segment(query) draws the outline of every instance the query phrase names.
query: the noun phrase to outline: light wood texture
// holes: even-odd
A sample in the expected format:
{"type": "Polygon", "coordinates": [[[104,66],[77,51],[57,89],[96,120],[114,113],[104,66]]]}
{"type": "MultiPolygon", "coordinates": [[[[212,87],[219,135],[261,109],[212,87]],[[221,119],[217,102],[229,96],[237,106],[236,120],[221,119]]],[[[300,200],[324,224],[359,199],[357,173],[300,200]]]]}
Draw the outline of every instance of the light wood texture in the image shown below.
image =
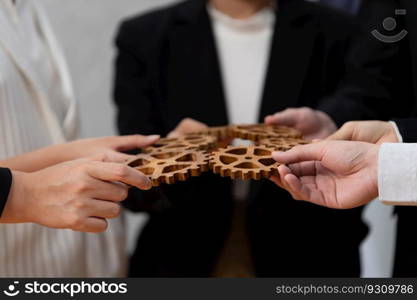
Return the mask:
{"type": "Polygon", "coordinates": [[[262,139],[274,137],[289,138],[302,138],[302,133],[295,129],[283,126],[270,125],[260,124],[254,124],[252,125],[238,125],[232,126],[231,130],[236,138],[245,139],[251,140],[257,142],[262,139]]]}
{"type": "Polygon", "coordinates": [[[127,164],[148,176],[152,182],[153,186],[158,186],[161,184],[172,184],[178,181],[184,181],[193,176],[199,176],[201,173],[209,170],[209,166],[208,162],[209,158],[207,153],[200,151],[191,150],[179,151],[178,149],[171,152],[156,153],[148,154],[139,154],[134,159],[130,160],[127,164]]]}
{"type": "Polygon", "coordinates": [[[274,150],[274,149],[263,146],[235,147],[230,146],[224,149],[219,149],[211,153],[210,163],[210,167],[214,173],[219,174],[224,177],[230,177],[233,179],[240,179],[245,180],[252,179],[259,180],[263,178],[267,178],[278,174],[277,169],[279,165],[276,161],[272,159],[271,154],[274,150]]]}
{"type": "Polygon", "coordinates": [[[151,146],[142,149],[143,153],[161,153],[169,151],[177,151],[200,150],[209,150],[217,147],[217,138],[214,136],[202,134],[189,134],[176,138],[163,138],[159,140],[151,146]]]}
{"type": "Polygon", "coordinates": [[[261,146],[265,146],[271,148],[272,148],[277,151],[287,151],[298,145],[305,145],[309,143],[308,141],[298,138],[287,138],[275,137],[271,137],[269,138],[261,139],[257,144],[261,146]]]}

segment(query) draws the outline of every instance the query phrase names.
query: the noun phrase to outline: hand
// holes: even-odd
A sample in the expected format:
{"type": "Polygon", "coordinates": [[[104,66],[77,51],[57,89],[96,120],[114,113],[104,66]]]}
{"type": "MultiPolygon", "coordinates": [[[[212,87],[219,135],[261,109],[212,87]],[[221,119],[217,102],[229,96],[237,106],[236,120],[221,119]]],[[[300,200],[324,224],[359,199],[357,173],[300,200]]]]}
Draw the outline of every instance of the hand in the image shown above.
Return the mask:
{"type": "Polygon", "coordinates": [[[374,144],[391,143],[398,143],[399,141],[393,126],[389,122],[375,121],[358,121],[354,122],[348,122],[343,125],[339,130],[328,138],[328,140],[342,140],[359,141],[366,142],[374,144]]]}
{"type": "Polygon", "coordinates": [[[83,139],[61,145],[63,148],[62,152],[66,152],[69,156],[61,160],[62,161],[72,160],[101,154],[105,154],[110,161],[117,162],[124,162],[132,157],[119,151],[126,151],[148,146],[154,143],[159,139],[158,135],[145,136],[139,135],[130,135],[128,136],[117,136],[87,139],[83,139]]]}
{"type": "Polygon", "coordinates": [[[283,164],[278,168],[280,177],[271,179],[278,185],[289,191],[296,200],[303,200],[331,208],[344,209],[352,208],[364,205],[378,196],[377,171],[377,165],[379,146],[373,144],[358,142],[326,141],[302,146],[298,146],[286,152],[273,152],[273,158],[283,164]]]}
{"type": "Polygon", "coordinates": [[[180,122],[174,130],[169,133],[167,137],[170,138],[174,138],[187,134],[204,130],[208,128],[208,126],[203,123],[200,122],[190,118],[185,118],[180,122]]]}
{"type": "Polygon", "coordinates": [[[151,182],[145,175],[125,165],[108,162],[105,154],[91,159],[83,159],[67,162],[33,173],[13,172],[13,182],[10,195],[0,220],[3,223],[25,223],[30,222],[53,228],[64,228],[87,232],[101,232],[107,228],[107,219],[118,217],[121,209],[119,203],[127,197],[129,188],[126,184],[143,189],[151,189],[151,182]]]}
{"type": "Polygon", "coordinates": [[[290,108],[285,110],[266,117],[264,122],[267,124],[272,124],[292,127],[302,132],[305,138],[310,140],[317,139],[322,139],[327,137],[331,134],[335,132],[337,128],[335,124],[331,118],[325,113],[321,111],[312,109],[307,107],[303,107],[301,108],[290,108]]]}

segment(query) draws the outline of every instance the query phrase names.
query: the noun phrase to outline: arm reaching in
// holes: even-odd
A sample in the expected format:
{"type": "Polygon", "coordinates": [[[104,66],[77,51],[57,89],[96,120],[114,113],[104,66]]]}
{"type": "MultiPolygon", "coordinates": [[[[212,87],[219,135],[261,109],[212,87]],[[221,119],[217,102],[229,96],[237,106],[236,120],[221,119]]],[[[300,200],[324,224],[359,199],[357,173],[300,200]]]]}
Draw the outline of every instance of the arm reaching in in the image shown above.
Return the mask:
{"type": "Polygon", "coordinates": [[[279,176],[272,179],[275,183],[289,191],[295,199],[308,201],[318,205],[339,209],[347,209],[364,205],[378,196],[378,180],[377,167],[379,146],[367,143],[359,142],[326,141],[303,146],[298,146],[287,152],[273,152],[273,158],[284,165],[279,166],[279,176]]]}
{"type": "Polygon", "coordinates": [[[131,135],[129,136],[120,136],[97,138],[87,139],[83,139],[72,142],[46,147],[33,152],[28,153],[4,160],[0,160],[0,166],[9,168],[16,171],[31,172],[37,171],[56,164],[66,161],[78,159],[85,157],[89,157],[100,154],[106,154],[109,160],[121,162],[131,158],[131,156],[118,151],[126,151],[147,146],[157,141],[160,137],[155,135],[149,136],[131,135]]]}
{"type": "Polygon", "coordinates": [[[391,143],[396,143],[400,142],[395,129],[395,125],[389,122],[377,121],[353,121],[346,123],[336,132],[327,138],[329,140],[337,140],[358,141],[370,143],[374,144],[391,143]]]}
{"type": "Polygon", "coordinates": [[[63,163],[32,173],[13,171],[13,181],[9,196],[0,219],[0,223],[34,223],[53,228],[63,228],[86,232],[102,232],[108,227],[106,219],[115,218],[120,214],[120,207],[119,202],[123,201],[128,195],[128,185],[135,186],[141,189],[151,189],[151,182],[145,175],[125,165],[109,162],[107,155],[101,155],[96,157],[76,160],[63,163]]]}
{"type": "Polygon", "coordinates": [[[175,138],[180,136],[183,135],[195,132],[201,131],[208,128],[209,127],[205,124],[191,118],[185,118],[180,122],[174,130],[169,133],[167,137],[170,138],[175,138]]]}
{"type": "Polygon", "coordinates": [[[297,129],[302,132],[305,138],[310,140],[317,139],[323,139],[334,133],[337,129],[336,125],[330,117],[325,113],[321,111],[312,109],[307,107],[300,108],[290,108],[276,113],[265,118],[265,123],[270,124],[286,126],[293,127],[297,129]]]}

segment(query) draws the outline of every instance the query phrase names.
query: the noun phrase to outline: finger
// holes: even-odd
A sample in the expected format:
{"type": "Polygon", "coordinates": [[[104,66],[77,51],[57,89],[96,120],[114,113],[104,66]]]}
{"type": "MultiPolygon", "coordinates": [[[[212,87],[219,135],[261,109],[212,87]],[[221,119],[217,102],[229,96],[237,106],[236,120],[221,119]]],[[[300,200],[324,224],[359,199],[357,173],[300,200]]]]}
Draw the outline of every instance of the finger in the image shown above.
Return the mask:
{"type": "MultiPolygon", "coordinates": [[[[304,183],[304,180],[301,180],[292,174],[286,176],[285,180],[293,191],[298,195],[299,199],[305,201],[318,205],[328,207],[332,207],[327,204],[323,195],[322,191],[318,190],[314,184],[308,184],[304,183]]],[[[308,181],[311,182],[311,180],[308,181]]]]}
{"type": "Polygon", "coordinates": [[[297,146],[285,152],[272,152],[272,158],[278,162],[283,164],[287,164],[298,163],[305,161],[321,161],[323,157],[327,144],[326,142],[316,143],[312,144],[297,146]]]}
{"type": "Polygon", "coordinates": [[[303,200],[308,201],[310,192],[309,188],[305,185],[303,185],[298,177],[293,174],[287,174],[284,178],[284,180],[289,187],[289,188],[292,192],[292,194],[296,196],[295,199],[298,200],[303,200]]]}
{"type": "Polygon", "coordinates": [[[287,165],[291,173],[298,177],[308,176],[312,176],[316,175],[316,162],[314,161],[306,161],[304,162],[303,162],[292,164],[287,165]]]}
{"type": "Polygon", "coordinates": [[[109,151],[107,152],[106,153],[106,157],[104,161],[109,162],[122,163],[130,160],[136,157],[134,155],[130,155],[115,151],[109,151]]]}
{"type": "Polygon", "coordinates": [[[127,198],[128,194],[129,187],[124,184],[113,182],[108,181],[106,182],[94,179],[94,182],[91,183],[92,189],[91,187],[91,192],[86,195],[92,198],[105,200],[108,201],[121,202],[127,198]]]}
{"type": "Polygon", "coordinates": [[[114,202],[95,199],[93,199],[89,201],[85,209],[85,213],[87,217],[93,217],[106,219],[110,219],[115,218],[119,216],[121,211],[121,207],[119,203],[114,202]]]}
{"type": "Polygon", "coordinates": [[[291,189],[291,188],[288,184],[284,178],[289,174],[291,174],[291,172],[287,166],[281,165],[278,169],[280,175],[281,181],[281,187],[288,191],[295,200],[299,200],[300,198],[295,192],[295,191],[291,189]]]}
{"type": "Polygon", "coordinates": [[[285,188],[280,178],[280,176],[274,176],[270,177],[270,180],[280,187],[285,189],[285,188]]]}
{"type": "Polygon", "coordinates": [[[337,131],[328,137],[327,136],[327,140],[352,140],[354,131],[354,129],[353,125],[350,125],[353,123],[346,123],[337,131]]]}
{"type": "Polygon", "coordinates": [[[275,113],[274,115],[268,116],[265,119],[265,123],[268,124],[272,124],[279,125],[288,126],[292,127],[296,125],[297,113],[295,110],[288,109],[281,112],[275,113]]]}
{"type": "Polygon", "coordinates": [[[170,132],[167,136],[167,138],[177,138],[181,136],[180,132],[173,130],[175,131],[170,132]]]}
{"type": "Polygon", "coordinates": [[[77,231],[91,233],[97,233],[102,232],[106,230],[108,226],[107,220],[99,218],[93,217],[88,217],[79,225],[70,229],[77,231]]]}
{"type": "Polygon", "coordinates": [[[114,141],[113,140],[114,149],[120,151],[126,151],[148,146],[156,142],[160,137],[159,135],[151,135],[147,136],[137,135],[128,135],[130,136],[125,136],[113,137],[114,141]]]}
{"type": "Polygon", "coordinates": [[[107,181],[112,181],[121,182],[133,186],[137,187],[140,189],[147,190],[151,188],[152,184],[149,178],[142,173],[126,165],[114,163],[102,162],[95,162],[87,165],[87,173],[91,176],[97,179],[107,181]]]}

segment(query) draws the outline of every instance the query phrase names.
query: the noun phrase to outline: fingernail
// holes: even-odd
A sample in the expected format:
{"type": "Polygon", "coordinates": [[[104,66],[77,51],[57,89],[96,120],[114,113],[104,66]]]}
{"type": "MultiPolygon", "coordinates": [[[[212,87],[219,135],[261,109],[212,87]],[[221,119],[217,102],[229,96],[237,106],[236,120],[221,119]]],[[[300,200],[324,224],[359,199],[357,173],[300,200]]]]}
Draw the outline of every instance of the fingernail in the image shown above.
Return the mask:
{"type": "Polygon", "coordinates": [[[146,180],[144,189],[146,190],[150,190],[152,187],[152,181],[147,177],[146,176],[146,180]]]}
{"type": "Polygon", "coordinates": [[[145,137],[149,140],[153,140],[161,138],[160,137],[160,135],[152,135],[145,137]]]}

